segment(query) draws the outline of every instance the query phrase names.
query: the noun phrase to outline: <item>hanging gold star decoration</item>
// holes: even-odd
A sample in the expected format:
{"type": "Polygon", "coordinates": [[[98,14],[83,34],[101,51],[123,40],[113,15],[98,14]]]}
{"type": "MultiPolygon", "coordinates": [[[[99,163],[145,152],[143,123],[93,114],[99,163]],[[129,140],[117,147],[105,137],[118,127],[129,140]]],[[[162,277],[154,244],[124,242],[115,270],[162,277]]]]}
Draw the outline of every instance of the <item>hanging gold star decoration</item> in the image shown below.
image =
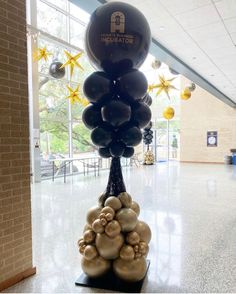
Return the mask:
{"type": "Polygon", "coordinates": [[[67,98],[70,99],[71,104],[74,104],[76,102],[80,103],[81,105],[86,106],[89,104],[88,100],[82,97],[80,97],[79,93],[79,89],[80,85],[77,86],[76,89],[73,90],[68,84],[67,87],[67,88],[69,92],[69,96],[68,94],[67,98]]]}
{"type": "Polygon", "coordinates": [[[42,59],[44,59],[44,61],[47,61],[49,56],[53,55],[51,54],[53,53],[48,52],[46,48],[46,46],[42,48],[38,48],[36,52],[33,55],[33,59],[34,61],[38,61],[42,59]]]}
{"type": "Polygon", "coordinates": [[[40,61],[38,60],[44,59],[44,61],[47,61],[49,56],[53,55],[51,54],[53,53],[48,52],[46,46],[42,48],[38,48],[36,52],[34,52],[33,56],[33,60],[36,61],[40,61]]]}
{"type": "Polygon", "coordinates": [[[64,51],[68,59],[67,60],[60,68],[60,69],[63,68],[68,65],[70,66],[70,77],[72,77],[74,69],[74,66],[76,66],[82,70],[83,70],[83,68],[79,63],[77,60],[80,58],[83,53],[84,52],[81,52],[73,56],[67,51],[66,50],[64,51]]]}
{"type": "Polygon", "coordinates": [[[179,90],[176,87],[171,84],[171,83],[176,77],[169,79],[167,79],[163,76],[159,75],[159,79],[160,83],[157,84],[153,84],[148,86],[148,92],[150,92],[154,90],[154,89],[158,89],[156,96],[157,96],[163,91],[165,92],[169,100],[170,100],[169,92],[172,90],[179,90]]]}

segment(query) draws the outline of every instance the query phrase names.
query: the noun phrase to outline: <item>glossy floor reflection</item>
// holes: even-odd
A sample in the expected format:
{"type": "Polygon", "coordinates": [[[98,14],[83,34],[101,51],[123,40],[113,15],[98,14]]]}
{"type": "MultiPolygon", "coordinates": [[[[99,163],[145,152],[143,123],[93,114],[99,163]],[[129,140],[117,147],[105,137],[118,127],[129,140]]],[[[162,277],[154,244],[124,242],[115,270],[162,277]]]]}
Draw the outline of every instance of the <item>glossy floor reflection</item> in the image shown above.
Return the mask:
{"type": "MultiPolygon", "coordinates": [[[[236,167],[221,165],[193,164],[161,163],[154,166],[144,166],[137,168],[128,168],[123,171],[127,189],[135,200],[139,202],[141,209],[140,219],[145,220],[151,227],[153,235],[151,242],[149,256],[151,263],[149,271],[143,287],[143,292],[236,292],[236,167]]],[[[62,179],[57,179],[54,183],[47,181],[34,185],[32,189],[33,230],[34,252],[34,263],[37,267],[38,274],[6,290],[5,292],[45,292],[49,293],[68,292],[105,292],[101,290],[78,287],[74,286],[74,281],[81,274],[80,257],[76,245],[77,240],[81,234],[88,208],[96,204],[99,193],[104,190],[107,179],[107,172],[103,172],[98,178],[81,176],[71,177],[65,185],[62,179]]]]}

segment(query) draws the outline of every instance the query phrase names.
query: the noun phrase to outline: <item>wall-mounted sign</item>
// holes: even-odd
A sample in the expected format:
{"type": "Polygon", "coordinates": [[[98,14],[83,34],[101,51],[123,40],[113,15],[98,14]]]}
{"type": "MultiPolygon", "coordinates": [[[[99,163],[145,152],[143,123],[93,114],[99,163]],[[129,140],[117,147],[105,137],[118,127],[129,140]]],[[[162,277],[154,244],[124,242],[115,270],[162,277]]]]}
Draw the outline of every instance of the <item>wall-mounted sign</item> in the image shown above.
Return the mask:
{"type": "Polygon", "coordinates": [[[207,131],[207,146],[210,147],[217,147],[217,143],[218,139],[217,141],[218,137],[217,139],[218,136],[217,131],[207,131]]]}

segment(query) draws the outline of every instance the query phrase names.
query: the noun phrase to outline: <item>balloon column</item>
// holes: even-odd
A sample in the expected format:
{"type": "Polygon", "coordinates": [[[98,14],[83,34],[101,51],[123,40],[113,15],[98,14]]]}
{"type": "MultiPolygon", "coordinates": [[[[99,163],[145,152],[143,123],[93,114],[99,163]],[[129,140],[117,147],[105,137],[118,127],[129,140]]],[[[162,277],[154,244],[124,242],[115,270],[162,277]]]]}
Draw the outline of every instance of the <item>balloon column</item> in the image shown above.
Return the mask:
{"type": "Polygon", "coordinates": [[[144,128],[143,137],[143,141],[146,146],[147,144],[147,150],[144,154],[144,159],[143,164],[146,165],[150,165],[154,164],[154,155],[151,149],[150,148],[150,144],[152,143],[153,135],[153,131],[151,130],[152,126],[152,122],[151,122],[144,128]]]}
{"type": "Polygon", "coordinates": [[[91,131],[92,142],[99,147],[100,157],[111,158],[110,174],[105,192],[100,196],[98,206],[90,209],[87,214],[87,222],[83,236],[78,242],[79,250],[82,255],[82,269],[90,277],[98,277],[103,275],[112,268],[116,276],[124,280],[133,282],[143,279],[146,273],[146,258],[148,251],[148,244],[151,238],[151,232],[149,226],[138,219],[140,208],[127,192],[124,184],[120,162],[120,157],[131,157],[134,153],[134,147],[142,141],[142,129],[151,121],[151,112],[149,106],[152,100],[147,94],[148,83],[143,73],[138,70],[148,54],[151,36],[148,24],[144,16],[135,8],[130,5],[119,2],[113,2],[100,6],[92,15],[86,33],[86,50],[91,62],[99,71],[93,73],[84,81],[84,93],[90,103],[84,110],[82,117],[83,122],[91,131]]]}

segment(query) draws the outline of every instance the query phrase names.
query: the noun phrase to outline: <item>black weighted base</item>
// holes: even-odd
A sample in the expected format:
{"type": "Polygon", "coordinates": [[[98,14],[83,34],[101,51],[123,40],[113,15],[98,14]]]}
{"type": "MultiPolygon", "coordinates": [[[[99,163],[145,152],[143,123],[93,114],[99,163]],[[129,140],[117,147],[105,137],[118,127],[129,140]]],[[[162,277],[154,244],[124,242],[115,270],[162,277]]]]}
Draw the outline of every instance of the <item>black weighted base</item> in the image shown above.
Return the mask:
{"type": "Polygon", "coordinates": [[[118,278],[113,272],[114,271],[110,271],[105,275],[101,277],[97,278],[89,278],[86,274],[82,273],[78,279],[76,280],[75,285],[80,286],[95,288],[107,290],[110,290],[118,292],[135,293],[140,293],[142,288],[143,283],[150,265],[150,261],[148,259],[147,262],[147,270],[145,276],[141,281],[135,282],[126,282],[118,278]]]}

